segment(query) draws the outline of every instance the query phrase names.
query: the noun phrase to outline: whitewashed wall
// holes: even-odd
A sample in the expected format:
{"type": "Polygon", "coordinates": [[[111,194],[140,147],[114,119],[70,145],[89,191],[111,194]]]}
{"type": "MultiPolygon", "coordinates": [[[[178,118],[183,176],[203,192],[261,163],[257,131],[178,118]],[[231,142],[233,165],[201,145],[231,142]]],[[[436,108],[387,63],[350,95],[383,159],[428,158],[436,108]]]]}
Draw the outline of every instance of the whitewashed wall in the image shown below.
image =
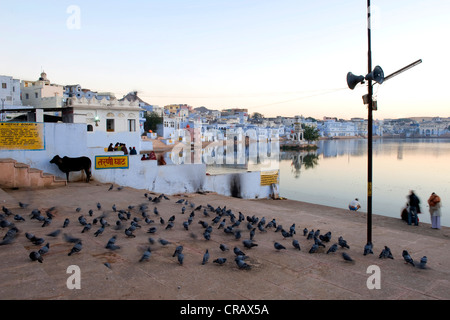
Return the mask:
{"type": "MultiPolygon", "coordinates": [[[[129,156],[129,169],[95,169],[95,155],[121,155],[123,152],[105,152],[104,148],[108,146],[110,142],[123,142],[130,146],[136,146],[136,149],[140,148],[140,138],[138,134],[120,133],[115,134],[98,132],[86,132],[86,124],[48,123],[44,123],[45,150],[0,150],[0,158],[11,158],[62,178],[66,175],[60,171],[56,165],[49,162],[55,155],[73,157],[88,156],[92,162],[92,180],[104,183],[109,183],[166,194],[187,193],[202,191],[216,192],[226,196],[236,196],[249,199],[269,197],[273,191],[270,186],[260,186],[260,171],[236,174],[227,174],[210,176],[206,174],[206,164],[201,163],[183,164],[171,164],[168,160],[168,165],[158,166],[156,161],[147,160],[141,161],[141,155],[129,156]],[[234,186],[239,190],[238,194],[233,194],[234,186]]],[[[84,173],[78,172],[70,172],[70,182],[86,179],[84,173]]]]}

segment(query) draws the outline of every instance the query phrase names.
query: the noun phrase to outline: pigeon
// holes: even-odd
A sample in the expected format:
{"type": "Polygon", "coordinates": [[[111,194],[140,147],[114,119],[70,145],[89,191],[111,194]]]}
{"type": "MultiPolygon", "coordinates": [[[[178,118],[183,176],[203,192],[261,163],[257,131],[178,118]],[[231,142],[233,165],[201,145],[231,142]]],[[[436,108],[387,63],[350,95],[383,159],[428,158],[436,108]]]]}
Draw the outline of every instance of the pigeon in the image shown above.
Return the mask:
{"type": "Polygon", "coordinates": [[[314,238],[315,244],[316,244],[320,247],[324,247],[324,248],[326,247],[319,238],[315,237],[314,238]]]}
{"type": "Polygon", "coordinates": [[[184,258],[184,254],[180,252],[177,256],[177,259],[180,265],[183,265],[184,258]]]}
{"type": "Polygon", "coordinates": [[[150,247],[148,247],[141,257],[139,261],[140,262],[146,261],[150,258],[151,254],[151,250],[150,247]]]}
{"type": "Polygon", "coordinates": [[[37,261],[41,263],[43,262],[43,258],[42,257],[39,253],[39,252],[36,251],[32,251],[29,255],[30,259],[33,261],[37,261]]]}
{"type": "Polygon", "coordinates": [[[286,249],[287,248],[278,242],[275,242],[274,245],[275,249],[280,250],[286,249]]]}
{"type": "Polygon", "coordinates": [[[172,256],[173,257],[174,257],[179,254],[182,253],[183,249],[183,247],[184,246],[181,245],[177,246],[172,256]]]}
{"type": "Polygon", "coordinates": [[[321,241],[328,242],[331,240],[331,233],[329,230],[327,233],[323,235],[319,235],[319,238],[321,241]]]}
{"type": "Polygon", "coordinates": [[[426,256],[423,256],[420,261],[419,266],[420,269],[424,269],[426,268],[427,258],[426,256]]]}
{"type": "Polygon", "coordinates": [[[349,261],[350,262],[354,261],[346,252],[342,252],[342,256],[345,261],[349,261]]]}
{"type": "Polygon", "coordinates": [[[243,269],[247,270],[251,269],[251,266],[246,263],[243,259],[240,259],[236,258],[235,261],[236,263],[239,268],[239,269],[243,269]]]}
{"type": "Polygon", "coordinates": [[[296,234],[295,227],[295,223],[291,225],[290,229],[290,233],[291,235],[296,234]]]}
{"type": "Polygon", "coordinates": [[[110,238],[107,243],[105,247],[106,248],[112,250],[120,249],[120,246],[115,245],[116,237],[117,236],[114,236],[110,238]]]}
{"type": "Polygon", "coordinates": [[[104,226],[100,227],[94,234],[96,238],[97,236],[102,234],[104,230],[104,226]]]}
{"type": "Polygon", "coordinates": [[[134,239],[135,235],[133,233],[134,230],[133,227],[128,227],[130,228],[125,229],[125,235],[128,237],[133,237],[134,239]]]}
{"type": "Polygon", "coordinates": [[[243,243],[245,247],[251,249],[253,247],[254,247],[259,245],[255,243],[251,240],[243,240],[243,243]]]}
{"type": "Polygon", "coordinates": [[[294,239],[292,242],[292,244],[294,247],[295,248],[300,251],[301,249],[300,245],[298,241],[299,240],[294,239]]]}
{"type": "Polygon", "coordinates": [[[208,262],[210,255],[208,250],[207,248],[203,256],[202,265],[206,264],[208,262]]]}
{"type": "Polygon", "coordinates": [[[98,210],[101,210],[101,205],[98,201],[97,205],[96,205],[98,210]]]}
{"type": "Polygon", "coordinates": [[[25,220],[21,215],[17,214],[14,215],[14,220],[19,221],[25,221],[25,220]]]}
{"type": "Polygon", "coordinates": [[[110,263],[106,262],[103,264],[110,269],[112,269],[110,263]]]}
{"type": "Polygon", "coordinates": [[[49,245],[50,246],[48,242],[45,246],[41,247],[38,251],[39,254],[42,255],[48,253],[49,249],[49,245]]]}
{"type": "Polygon", "coordinates": [[[206,240],[210,240],[211,234],[211,233],[205,230],[205,232],[203,234],[204,239],[206,240]]]}
{"type": "Polygon", "coordinates": [[[80,241],[76,243],[72,248],[68,254],[68,256],[70,256],[74,253],[79,253],[81,251],[82,247],[82,242],[80,241]]]}
{"type": "Polygon", "coordinates": [[[240,239],[242,235],[241,234],[240,230],[236,230],[234,233],[235,239],[238,240],[240,239]]]}
{"type": "Polygon", "coordinates": [[[108,189],[108,191],[112,190],[114,186],[112,183],[111,185],[108,189]]]}
{"type": "Polygon", "coordinates": [[[92,228],[92,224],[91,223],[87,223],[86,226],[85,224],[81,232],[82,233],[84,233],[88,231],[92,228]]]}
{"type": "Polygon", "coordinates": [[[19,202],[20,209],[21,208],[23,208],[24,209],[28,207],[30,205],[26,203],[19,202]]]}
{"type": "Polygon", "coordinates": [[[240,255],[245,256],[245,254],[246,253],[242,252],[242,250],[237,247],[234,247],[233,252],[236,253],[234,254],[238,256],[240,255]]]}
{"type": "Polygon", "coordinates": [[[221,251],[226,251],[230,249],[224,244],[220,244],[219,249],[220,247],[221,251]]]}
{"type": "Polygon", "coordinates": [[[338,244],[337,243],[333,243],[335,244],[331,245],[327,251],[327,254],[331,253],[336,252],[338,248],[338,244]]]}
{"type": "Polygon", "coordinates": [[[184,199],[179,199],[179,200],[175,202],[177,203],[183,203],[184,201],[184,199]]]}
{"type": "Polygon", "coordinates": [[[309,229],[305,228],[303,230],[303,235],[306,236],[308,235],[308,230],[309,229]]]}
{"type": "Polygon", "coordinates": [[[4,245],[12,243],[12,242],[15,238],[18,232],[19,232],[17,228],[13,227],[7,231],[2,240],[0,243],[0,245],[4,245]]]}
{"type": "Polygon", "coordinates": [[[403,250],[402,255],[405,261],[405,264],[412,264],[410,265],[415,266],[415,264],[412,258],[408,252],[407,250],[403,250]]]}
{"type": "Polygon", "coordinates": [[[93,214],[93,210],[91,208],[88,212],[89,216],[91,216],[92,218],[93,214]]]}
{"type": "Polygon", "coordinates": [[[189,221],[184,221],[182,225],[183,225],[184,229],[188,231],[189,229],[189,221]]]}
{"type": "Polygon", "coordinates": [[[174,225],[173,221],[169,221],[171,222],[168,222],[167,227],[166,225],[165,230],[172,229],[174,225]]]}
{"type": "Polygon", "coordinates": [[[160,239],[162,238],[158,239],[158,242],[163,245],[166,246],[164,245],[170,244],[170,242],[164,239],[160,239]]]}
{"type": "Polygon", "coordinates": [[[312,231],[308,231],[310,232],[308,233],[307,238],[308,240],[313,238],[314,236],[314,230],[310,230],[312,231]]]}
{"type": "Polygon", "coordinates": [[[309,252],[310,254],[315,253],[318,251],[318,246],[315,242],[310,249],[309,252]]]}
{"type": "Polygon", "coordinates": [[[346,248],[350,249],[349,244],[348,246],[346,239],[345,241],[341,235],[338,239],[338,243],[342,248],[346,248]]]}
{"type": "Polygon", "coordinates": [[[381,253],[380,252],[379,258],[388,258],[393,259],[393,256],[389,247],[385,246],[381,253]]]}
{"type": "Polygon", "coordinates": [[[157,228],[155,227],[150,227],[147,232],[148,233],[155,233],[157,230],[157,228]]]}
{"type": "Polygon", "coordinates": [[[63,228],[65,228],[69,225],[70,221],[67,217],[64,221],[63,226],[63,228]]]}
{"type": "Polygon", "coordinates": [[[372,243],[367,243],[364,248],[364,253],[362,254],[366,255],[369,254],[373,254],[373,249],[372,251],[373,246],[372,243]]]}
{"type": "Polygon", "coordinates": [[[47,234],[47,236],[53,237],[57,237],[60,233],[61,231],[62,230],[58,229],[52,232],[47,234]]]}
{"type": "Polygon", "coordinates": [[[214,260],[213,261],[213,262],[219,264],[219,265],[223,265],[227,260],[226,258],[220,257],[222,258],[218,258],[214,260]]]}
{"type": "Polygon", "coordinates": [[[82,215],[78,217],[78,220],[81,225],[85,225],[87,224],[87,220],[83,217],[85,216],[83,216],[82,215]]]}
{"type": "Polygon", "coordinates": [[[79,207],[78,208],[77,206],[76,211],[78,214],[81,210],[81,208],[79,207]]]}
{"type": "Polygon", "coordinates": [[[43,222],[42,227],[45,227],[51,224],[52,220],[52,219],[47,217],[47,218],[44,219],[44,224],[43,222]]]}

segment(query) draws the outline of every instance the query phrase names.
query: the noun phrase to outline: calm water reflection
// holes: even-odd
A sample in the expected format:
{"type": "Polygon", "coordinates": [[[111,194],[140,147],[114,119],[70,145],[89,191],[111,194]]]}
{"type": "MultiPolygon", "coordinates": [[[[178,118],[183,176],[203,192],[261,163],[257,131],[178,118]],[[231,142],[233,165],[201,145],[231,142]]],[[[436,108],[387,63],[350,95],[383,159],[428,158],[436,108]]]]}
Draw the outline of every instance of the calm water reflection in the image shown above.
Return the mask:
{"type": "MultiPolygon", "coordinates": [[[[363,139],[336,139],[318,141],[319,150],[312,152],[280,152],[279,142],[263,144],[253,143],[248,146],[215,146],[203,149],[196,153],[189,150],[185,152],[169,153],[165,156],[169,163],[206,163],[208,174],[216,174],[251,171],[280,170],[280,182],[279,191],[281,196],[290,199],[348,209],[348,202],[358,197],[362,205],[362,212],[367,212],[367,141],[363,139]]],[[[372,213],[399,218],[410,190],[414,190],[421,200],[422,214],[420,218],[422,222],[430,223],[427,200],[433,191],[442,197],[442,212],[441,225],[450,226],[450,168],[450,139],[373,139],[373,193],[372,213]]]]}
{"type": "MultiPolygon", "coordinates": [[[[449,165],[450,153],[450,139],[378,139],[373,142],[373,199],[372,209],[373,213],[398,218],[402,209],[406,203],[409,190],[414,190],[421,200],[421,207],[424,214],[420,215],[420,221],[430,223],[427,200],[431,192],[435,192],[441,196],[443,202],[441,224],[450,227],[450,212],[446,203],[450,200],[450,169],[449,165]]],[[[292,199],[343,208],[347,208],[348,203],[355,197],[359,198],[362,205],[362,212],[367,210],[367,141],[362,139],[352,139],[350,140],[324,140],[318,142],[319,148],[315,153],[282,152],[280,163],[280,192],[282,196],[292,199]]]]}

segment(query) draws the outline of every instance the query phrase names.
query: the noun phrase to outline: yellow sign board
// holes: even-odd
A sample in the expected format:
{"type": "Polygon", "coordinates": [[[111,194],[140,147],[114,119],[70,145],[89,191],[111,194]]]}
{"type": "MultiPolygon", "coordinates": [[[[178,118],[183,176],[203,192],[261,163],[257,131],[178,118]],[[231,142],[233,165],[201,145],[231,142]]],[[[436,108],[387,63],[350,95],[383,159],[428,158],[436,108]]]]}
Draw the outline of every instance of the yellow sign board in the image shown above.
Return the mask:
{"type": "Polygon", "coordinates": [[[44,136],[43,123],[26,122],[22,123],[4,122],[0,122],[0,150],[41,150],[45,149],[44,142],[44,136]]]}
{"type": "Polygon", "coordinates": [[[274,171],[269,171],[261,172],[261,186],[269,186],[273,184],[278,184],[278,178],[279,174],[278,170],[274,171]]]}
{"type": "Polygon", "coordinates": [[[95,159],[95,169],[128,169],[129,165],[128,156],[124,155],[125,156],[117,155],[114,155],[110,156],[96,156],[95,159]]]}

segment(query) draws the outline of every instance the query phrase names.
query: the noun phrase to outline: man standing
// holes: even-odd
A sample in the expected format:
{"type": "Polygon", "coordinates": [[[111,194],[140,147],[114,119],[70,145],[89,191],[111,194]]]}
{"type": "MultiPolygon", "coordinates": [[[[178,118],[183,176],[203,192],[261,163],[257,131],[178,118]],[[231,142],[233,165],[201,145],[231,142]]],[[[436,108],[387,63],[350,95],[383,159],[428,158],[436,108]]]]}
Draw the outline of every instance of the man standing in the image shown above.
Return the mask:
{"type": "Polygon", "coordinates": [[[409,205],[408,222],[408,226],[409,224],[410,226],[413,221],[415,226],[418,226],[418,222],[419,222],[417,214],[420,213],[420,201],[418,197],[416,195],[413,190],[410,191],[409,200],[409,205]]]}

